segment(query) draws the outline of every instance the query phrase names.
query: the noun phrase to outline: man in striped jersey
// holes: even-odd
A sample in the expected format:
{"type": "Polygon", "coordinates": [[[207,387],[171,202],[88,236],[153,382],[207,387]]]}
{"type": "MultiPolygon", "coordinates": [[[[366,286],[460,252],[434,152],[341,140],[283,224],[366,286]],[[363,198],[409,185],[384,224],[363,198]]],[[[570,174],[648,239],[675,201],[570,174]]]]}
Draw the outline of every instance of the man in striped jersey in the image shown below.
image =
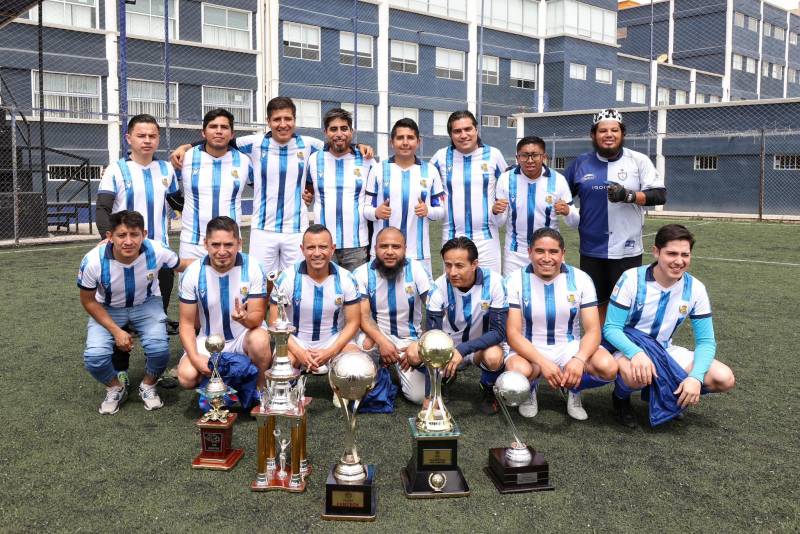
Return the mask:
{"type": "Polygon", "coordinates": [[[224,351],[246,354],[259,370],[257,387],[263,387],[265,380],[264,372],[269,367],[271,360],[268,334],[264,320],[266,309],[266,275],[259,262],[242,253],[239,226],[233,218],[221,216],[208,221],[204,234],[204,243],[208,254],[190,266],[181,278],[180,289],[180,337],[185,353],[178,364],[178,379],[182,387],[189,389],[196,387],[204,376],[210,376],[211,372],[208,365],[209,355],[205,348],[205,340],[210,334],[224,335],[225,343],[224,351]],[[200,335],[196,335],[195,322],[199,315],[200,335]]]}
{"type": "Polygon", "coordinates": [[[512,352],[506,363],[507,369],[520,372],[534,381],[529,399],[519,406],[521,416],[532,418],[538,413],[537,388],[538,378],[542,376],[553,389],[568,388],[567,414],[575,420],[584,420],[588,418],[580,397],[580,389],[597,384],[597,379],[608,383],[616,377],[617,366],[609,352],[600,346],[601,331],[594,285],[586,273],[564,263],[564,240],[560,233],[553,228],[541,227],[532,234],[529,249],[529,265],[513,272],[507,279],[509,310],[507,326],[508,342],[512,352]]]}
{"type": "MultiPolygon", "coordinates": [[[[441,220],[446,213],[442,202],[444,194],[438,170],[431,164],[422,161],[415,156],[419,143],[419,129],[415,121],[406,117],[397,121],[391,131],[391,141],[394,152],[392,157],[382,162],[371,175],[367,193],[371,200],[364,209],[366,219],[373,221],[381,221],[375,226],[376,230],[391,227],[398,228],[405,237],[406,246],[405,257],[422,262],[431,274],[429,230],[429,220],[441,220]]],[[[376,246],[376,238],[373,237],[373,252],[376,246]]]]}
{"type": "Polygon", "coordinates": [[[146,238],[144,218],[136,211],[120,210],[108,218],[107,243],[96,247],[83,258],[77,279],[81,304],[90,315],[84,359],[86,368],[94,378],[106,386],[106,395],[99,409],[100,414],[115,414],[127,396],[127,383],[120,380],[112,364],[112,353],[115,347],[129,352],[133,346],[132,337],[124,328],[129,325],[137,331],[146,356],[145,374],[138,389],[146,410],[159,409],[163,404],[156,390],[156,381],[166,368],[170,355],[165,325],[166,320],[159,288],[158,274],[162,267],[182,271],[191,260],[179,260],[176,254],[157,241],[146,238]]]}
{"type": "Polygon", "coordinates": [[[702,386],[713,392],[723,392],[732,389],[735,384],[734,374],[728,366],[715,359],[716,345],[709,298],[704,284],[688,273],[695,238],[684,225],[671,224],[661,227],[655,237],[653,249],[655,263],[625,271],[614,287],[603,331],[604,338],[619,350],[615,354],[619,367],[619,375],[627,388],[616,387],[612,397],[618,422],[631,428],[636,424],[630,407],[630,389],[640,389],[652,383],[655,373],[655,367],[650,357],[625,334],[624,327],[630,327],[649,335],[665,348],[669,356],[689,373],[674,393],[681,408],[698,404],[702,386]],[[691,320],[695,343],[694,351],[673,344],[672,339],[678,328],[687,317],[691,320]]]}
{"type": "Polygon", "coordinates": [[[417,341],[422,331],[422,313],[430,289],[433,283],[429,273],[421,262],[406,256],[406,241],[401,231],[390,225],[377,232],[375,240],[375,259],[355,270],[354,275],[360,286],[360,291],[365,298],[361,301],[361,328],[365,337],[362,343],[364,349],[376,352],[385,366],[394,365],[398,373],[403,394],[409,401],[421,404],[425,395],[425,374],[410,366],[409,359],[419,361],[417,341]]]}
{"type": "Polygon", "coordinates": [[[344,109],[334,107],[324,115],[326,147],[309,158],[307,168],[307,184],[313,191],[313,201],[315,222],[330,228],[334,239],[336,263],[350,272],[368,261],[369,246],[367,222],[364,216],[365,199],[368,182],[375,163],[371,158],[366,158],[352,146],[353,131],[352,126],[352,115],[344,109]]]}
{"type": "Polygon", "coordinates": [[[572,196],[565,178],[555,170],[544,165],[546,155],[545,140],[535,136],[528,136],[518,141],[516,153],[517,165],[502,174],[497,185],[497,198],[492,210],[498,226],[506,225],[503,271],[505,277],[513,272],[530,264],[528,252],[533,234],[538,228],[547,227],[558,230],[558,215],[564,216],[568,226],[577,227],[580,218],[579,211],[572,204],[572,196]]]}
{"type": "Polygon", "coordinates": [[[471,111],[463,110],[452,113],[448,118],[447,130],[451,140],[451,145],[436,152],[430,162],[439,169],[447,199],[447,214],[442,232],[442,242],[458,236],[466,236],[477,246],[481,267],[501,273],[501,256],[498,230],[491,209],[495,202],[497,178],[507,169],[507,163],[499,150],[482,143],[478,133],[477,121],[471,111]]]}
{"type": "Polygon", "coordinates": [[[220,216],[228,216],[241,225],[241,199],[244,186],[253,181],[252,166],[248,157],[236,149],[229,147],[229,143],[234,134],[234,116],[226,110],[219,108],[210,111],[204,116],[202,134],[205,142],[192,148],[185,156],[186,161],[181,170],[183,193],[185,200],[182,215],[182,229],[180,237],[180,257],[185,258],[204,258],[207,252],[204,246],[205,228],[209,221],[220,216]]]}

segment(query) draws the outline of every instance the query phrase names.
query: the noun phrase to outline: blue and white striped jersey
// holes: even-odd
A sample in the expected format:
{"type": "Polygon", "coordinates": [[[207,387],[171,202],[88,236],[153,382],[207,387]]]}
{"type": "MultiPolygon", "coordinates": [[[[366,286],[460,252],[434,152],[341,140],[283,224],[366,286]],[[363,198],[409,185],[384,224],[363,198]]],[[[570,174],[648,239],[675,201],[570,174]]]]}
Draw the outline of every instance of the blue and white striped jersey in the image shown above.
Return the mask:
{"type": "Polygon", "coordinates": [[[151,296],[160,296],[158,272],[162,267],[172,269],[178,268],[180,261],[176,253],[154,240],[144,239],[138,257],[130,264],[121,263],[114,259],[112,242],[97,246],[82,259],[77,279],[77,286],[86,290],[96,290],[95,297],[98,302],[107,306],[116,308],[131,307],[141,304],[151,296]]]}
{"type": "Polygon", "coordinates": [[[191,263],[181,277],[179,296],[181,302],[198,305],[198,312],[200,319],[200,329],[204,336],[215,334],[224,335],[226,341],[231,341],[247,330],[245,326],[231,318],[231,314],[235,309],[236,298],[243,304],[252,299],[262,299],[267,297],[266,276],[259,262],[242,253],[238,253],[233,268],[221,274],[212,267],[208,254],[203,259],[191,263]]]}
{"type": "Polygon", "coordinates": [[[215,158],[206,152],[203,145],[199,145],[186,152],[182,169],[182,186],[185,199],[182,215],[182,229],[180,241],[196,245],[202,244],[208,221],[219,216],[228,216],[241,225],[241,200],[244,186],[253,181],[252,166],[248,157],[236,149],[230,148],[226,154],[219,158],[215,158]]]}
{"type": "Polygon", "coordinates": [[[164,246],[168,246],[168,207],[166,201],[167,195],[178,191],[178,183],[173,167],[163,160],[153,160],[148,166],[143,166],[129,159],[121,159],[109,164],[106,168],[98,188],[98,194],[104,193],[115,195],[111,213],[127,210],[137,211],[144,216],[147,233],[147,238],[161,242],[164,246]]]}
{"type": "Polygon", "coordinates": [[[586,256],[603,259],[617,259],[641,255],[643,251],[642,232],[645,208],[634,203],[611,203],[607,197],[607,182],[619,183],[632,192],[664,187],[664,182],[647,155],[624,148],[618,159],[608,160],[593,152],[583,154],[573,161],[565,173],[573,195],[580,198],[580,253],[586,256]]]}
{"type": "Polygon", "coordinates": [[[243,153],[248,155],[253,166],[254,178],[253,217],[251,221],[252,228],[279,233],[303,233],[308,226],[308,213],[301,196],[305,186],[304,181],[306,161],[312,153],[323,148],[323,142],[315,138],[296,134],[287,144],[280,144],[274,140],[270,132],[238,137],[235,140],[237,148],[243,153]]]}
{"type": "Polygon", "coordinates": [[[555,345],[581,339],[580,309],[597,306],[597,298],[594,285],[590,277],[583,271],[567,264],[562,264],[561,273],[548,283],[534,273],[532,264],[514,271],[506,280],[508,295],[509,307],[520,309],[522,317],[522,333],[532,343],[538,346],[555,345]]]}
{"type": "MultiPolygon", "coordinates": [[[[554,205],[561,199],[568,204],[572,204],[572,195],[564,176],[553,169],[543,166],[541,175],[534,180],[528,178],[517,165],[502,174],[498,180],[496,198],[508,200],[509,204],[505,212],[494,216],[498,226],[506,225],[505,239],[507,249],[516,252],[527,252],[533,234],[538,228],[546,227],[558,230],[559,224],[554,205]]],[[[571,226],[577,226],[579,219],[578,209],[572,208],[564,220],[571,226]]]]}
{"type": "Polygon", "coordinates": [[[358,283],[352,273],[334,263],[330,263],[328,277],[320,284],[316,283],[307,273],[306,261],[302,261],[282,272],[276,281],[276,286],[281,288],[285,294],[290,296],[290,302],[286,309],[288,317],[296,329],[294,336],[305,342],[325,340],[338,334],[344,325],[344,306],[360,302],[361,296],[358,287],[358,283]]]}
{"type": "Polygon", "coordinates": [[[430,161],[439,171],[447,198],[447,214],[442,232],[442,242],[462,235],[474,240],[489,240],[498,237],[496,223],[490,211],[496,197],[496,181],[507,168],[507,163],[498,149],[483,144],[470,154],[463,154],[451,145],[438,151],[430,161]]]}
{"type": "Polygon", "coordinates": [[[433,283],[424,265],[417,260],[406,258],[402,272],[393,280],[385,279],[376,268],[375,260],[360,266],[354,271],[354,275],[359,284],[359,289],[362,295],[369,299],[373,319],[383,333],[403,339],[417,339],[422,331],[422,313],[424,306],[423,300],[427,295],[433,283]]]}
{"type": "Polygon", "coordinates": [[[477,268],[475,283],[467,292],[463,292],[450,284],[446,274],[438,278],[435,282],[427,303],[427,311],[432,312],[440,312],[444,314],[443,330],[450,335],[457,344],[478,338],[489,330],[489,310],[507,311],[508,307],[507,293],[504,281],[500,274],[483,268],[477,268]]]}
{"type": "Polygon", "coordinates": [[[656,339],[666,348],[670,346],[675,333],[687,316],[691,319],[702,319],[711,316],[710,301],[704,284],[688,273],[684,273],[682,279],[667,289],[660,286],[653,276],[654,264],[630,269],[624,272],[616,284],[611,296],[611,304],[629,311],[625,326],[629,326],[648,334],[656,339]]]}

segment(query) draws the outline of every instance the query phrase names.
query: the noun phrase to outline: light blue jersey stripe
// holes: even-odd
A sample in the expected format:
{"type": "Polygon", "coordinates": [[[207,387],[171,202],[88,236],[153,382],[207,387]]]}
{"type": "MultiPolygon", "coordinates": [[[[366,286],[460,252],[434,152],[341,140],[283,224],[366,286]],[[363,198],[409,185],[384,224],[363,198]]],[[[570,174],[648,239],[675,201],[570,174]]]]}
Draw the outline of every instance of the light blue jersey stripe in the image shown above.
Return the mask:
{"type": "Polygon", "coordinates": [[[135,278],[135,267],[123,267],[124,277],[125,301],[125,307],[133,307],[136,289],[135,278]]]}
{"type": "Polygon", "coordinates": [[[530,275],[529,268],[520,271],[522,291],[522,295],[523,313],[525,321],[525,338],[532,342],[533,338],[532,296],[531,291],[530,275]]]}
{"type": "Polygon", "coordinates": [[[151,170],[148,167],[143,170],[143,178],[145,190],[146,206],[146,212],[147,235],[148,239],[153,239],[154,237],[155,218],[154,209],[154,190],[151,170]]]}
{"type": "Polygon", "coordinates": [[[112,296],[111,277],[110,268],[110,262],[107,256],[106,252],[111,246],[111,242],[105,247],[97,247],[100,255],[101,269],[101,283],[104,289],[104,303],[108,306],[111,304],[112,296]]]}
{"type": "MultiPolygon", "coordinates": [[[[343,303],[343,293],[341,283],[340,270],[336,266],[334,274],[334,289],[337,299],[340,299],[343,303]]],[[[331,330],[331,334],[336,334],[339,330],[339,316],[341,307],[337,307],[334,312],[331,330]]],[[[357,286],[357,282],[355,285],[357,286]]]]}
{"type": "Polygon", "coordinates": [[[536,195],[537,183],[529,183],[527,189],[527,202],[526,207],[527,217],[526,222],[527,226],[526,231],[526,237],[528,245],[532,247],[533,241],[533,235],[535,227],[536,199],[536,195]]]}
{"type": "Polygon", "coordinates": [[[202,155],[199,147],[195,147],[193,154],[192,164],[191,185],[193,202],[194,208],[193,212],[192,235],[192,244],[199,244],[200,238],[200,203],[199,186],[201,161],[202,155]]]}
{"type": "Polygon", "coordinates": [[[122,159],[119,162],[119,167],[122,173],[126,196],[126,209],[130,211],[134,210],[134,192],[131,173],[126,160],[122,159]]]}
{"type": "MultiPolygon", "coordinates": [[[[574,322],[579,309],[575,303],[571,306],[566,333],[568,341],[572,341],[575,339],[574,334],[574,322]]],[[[577,292],[577,287],[574,268],[564,263],[563,266],[566,270],[567,286],[568,291],[573,292],[577,292]]]]}
{"type": "Polygon", "coordinates": [[[518,165],[513,171],[509,173],[509,203],[511,208],[510,212],[511,220],[511,227],[510,244],[509,249],[514,252],[518,251],[517,226],[517,211],[518,179],[520,168],[518,165]]]}
{"type": "Polygon", "coordinates": [[[324,182],[325,176],[325,162],[324,151],[319,151],[317,154],[317,188],[319,195],[320,206],[323,208],[320,209],[321,219],[320,224],[327,226],[326,222],[325,197],[325,186],[324,182]]]}
{"type": "Polygon", "coordinates": [[[353,207],[354,221],[353,236],[355,248],[362,246],[360,242],[360,216],[361,212],[360,205],[360,196],[363,185],[363,180],[359,178],[356,181],[354,190],[353,207]]]}
{"type": "Polygon", "coordinates": [[[335,226],[336,232],[336,248],[343,248],[344,238],[343,233],[344,229],[343,214],[343,210],[344,176],[344,161],[338,158],[335,162],[336,196],[335,212],[336,220],[335,226]]]}
{"type": "Polygon", "coordinates": [[[663,291],[660,296],[655,317],[651,326],[650,334],[653,338],[657,338],[663,321],[670,298],[670,291],[663,291]]]}
{"type": "Polygon", "coordinates": [[[288,168],[288,146],[282,146],[279,150],[279,179],[277,205],[275,231],[281,233],[283,230],[284,210],[285,210],[286,179],[288,168]]]}
{"type": "MultiPolygon", "coordinates": [[[[302,278],[301,274],[297,270],[297,266],[295,266],[295,272],[293,292],[293,307],[298,310],[302,297],[302,278]]],[[[299,324],[300,318],[299,313],[293,313],[293,325],[295,329],[295,333],[299,331],[299,324]]],[[[280,285],[278,282],[276,285],[280,285]]]]}
{"type": "Polygon", "coordinates": [[[472,191],[472,165],[471,156],[464,156],[463,159],[464,187],[464,195],[465,203],[464,207],[465,211],[465,234],[469,239],[473,239],[472,216],[472,191]]]}
{"type": "Polygon", "coordinates": [[[387,293],[390,329],[390,333],[395,336],[399,336],[397,321],[397,297],[395,288],[395,284],[393,280],[387,280],[387,293]]]}
{"type": "Polygon", "coordinates": [[[231,305],[229,296],[230,284],[230,275],[219,277],[220,304],[222,319],[223,331],[226,341],[231,341],[234,337],[231,328],[231,320],[230,316],[231,310],[231,305]]]}
{"type": "MultiPolygon", "coordinates": [[[[553,201],[555,200],[554,195],[555,195],[556,179],[555,172],[551,172],[547,180],[547,192],[550,196],[553,201]]],[[[548,203],[548,205],[545,209],[545,221],[544,226],[549,228],[551,225],[552,209],[553,209],[552,205],[548,203]]]]}
{"type": "Polygon", "coordinates": [[[631,308],[627,326],[635,327],[641,318],[646,298],[647,289],[646,278],[646,274],[647,266],[638,267],[637,274],[637,292],[635,300],[631,308]]]}
{"type": "Polygon", "coordinates": [[[555,345],[555,330],[556,314],[555,291],[554,284],[549,284],[544,286],[546,319],[547,329],[547,345],[555,345]]]}
{"type": "Polygon", "coordinates": [[[451,239],[455,237],[454,209],[453,200],[453,182],[452,178],[453,168],[453,146],[448,146],[446,153],[446,167],[445,178],[446,182],[445,186],[447,191],[448,209],[447,211],[449,232],[448,238],[451,239]]]}
{"type": "MultiPolygon", "coordinates": [[[[415,300],[414,291],[408,295],[408,322],[409,334],[412,339],[417,339],[418,335],[417,330],[414,325],[415,307],[415,300]]],[[[408,285],[416,285],[414,280],[411,260],[407,260],[404,268],[405,282],[408,285]]]]}
{"type": "Polygon", "coordinates": [[[267,136],[264,136],[261,146],[260,160],[261,160],[260,171],[261,169],[260,178],[261,182],[260,195],[260,211],[258,215],[258,229],[263,229],[266,223],[267,203],[267,188],[268,186],[267,179],[269,160],[268,162],[269,150],[269,146],[271,142],[271,137],[267,136]]]}
{"type": "Polygon", "coordinates": [[[462,307],[463,315],[466,325],[464,331],[462,335],[462,342],[466,342],[470,340],[470,334],[472,323],[472,313],[471,294],[467,294],[462,297],[462,307]]]}
{"type": "MultiPolygon", "coordinates": [[[[424,243],[424,230],[426,222],[423,218],[417,221],[417,258],[422,259],[426,258],[424,243]]],[[[430,187],[433,185],[428,182],[428,165],[424,164],[420,166],[422,181],[430,187]]],[[[426,202],[427,190],[421,190],[421,198],[422,202],[426,202]]]]}
{"type": "Polygon", "coordinates": [[[202,262],[198,278],[198,287],[200,307],[201,307],[204,317],[205,331],[205,336],[210,336],[210,323],[208,301],[208,287],[205,261],[201,260],[202,262]]]}
{"type": "Polygon", "coordinates": [[[222,176],[222,160],[214,160],[212,164],[212,218],[215,218],[219,216],[220,197],[222,176]]]}
{"type": "Polygon", "coordinates": [[[367,289],[368,295],[370,302],[370,306],[373,320],[377,322],[377,301],[376,297],[377,287],[377,276],[375,271],[371,263],[367,267],[368,278],[368,282],[367,289]]]}
{"type": "Polygon", "coordinates": [[[411,179],[409,170],[403,170],[401,173],[401,183],[402,205],[400,229],[404,236],[407,236],[408,226],[409,207],[410,187],[411,186],[410,181],[411,179]]]}
{"type": "Polygon", "coordinates": [[[324,291],[322,287],[314,287],[313,314],[313,323],[312,340],[317,342],[320,338],[321,332],[321,325],[323,309],[323,305],[324,291]]]}
{"type": "Polygon", "coordinates": [[[489,224],[489,200],[488,196],[490,179],[489,164],[491,160],[491,147],[484,145],[483,150],[483,162],[486,166],[482,176],[483,182],[482,209],[483,213],[482,230],[484,239],[492,239],[491,230],[489,224]]]}

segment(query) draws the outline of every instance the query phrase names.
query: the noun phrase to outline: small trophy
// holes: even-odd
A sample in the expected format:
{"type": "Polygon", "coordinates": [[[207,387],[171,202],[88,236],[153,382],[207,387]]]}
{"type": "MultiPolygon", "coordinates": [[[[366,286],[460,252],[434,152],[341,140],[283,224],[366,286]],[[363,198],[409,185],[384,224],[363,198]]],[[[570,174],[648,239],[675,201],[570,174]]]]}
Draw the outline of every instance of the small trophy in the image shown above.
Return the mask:
{"type": "Polygon", "coordinates": [[[362,463],[355,444],[355,426],[357,409],[362,399],[374,386],[377,373],[377,369],[371,358],[362,351],[353,351],[340,354],[333,360],[329,373],[329,382],[341,405],[347,424],[345,436],[345,449],[339,461],[332,466],[327,477],[325,511],[321,518],[331,520],[373,521],[376,516],[376,490],[374,486],[375,466],[362,463]],[[352,400],[352,409],[348,406],[352,400]]]}
{"type": "Polygon", "coordinates": [[[218,371],[218,365],[221,353],[224,349],[226,339],[219,335],[209,335],[205,342],[205,347],[211,356],[213,363],[213,368],[211,376],[205,387],[196,389],[209,400],[210,408],[196,423],[201,432],[201,443],[202,449],[192,462],[192,468],[203,469],[229,470],[233,468],[241,458],[244,450],[231,448],[232,427],[237,417],[236,413],[230,413],[224,406],[224,395],[236,392],[225,384],[218,371]]]}
{"type": "Polygon", "coordinates": [[[431,330],[424,333],[419,340],[420,354],[430,376],[431,393],[428,405],[422,409],[416,417],[408,419],[412,440],[412,455],[407,466],[400,471],[406,497],[413,498],[457,497],[470,495],[469,487],[458,465],[457,448],[460,429],[444,405],[441,388],[443,370],[451,360],[454,348],[453,342],[449,335],[440,330],[431,330]]]}
{"type": "Polygon", "coordinates": [[[495,382],[494,391],[502,411],[510,427],[514,440],[510,447],[490,448],[488,466],[483,469],[494,483],[500,493],[515,493],[550,490],[555,489],[549,482],[549,467],[542,454],[522,442],[508,410],[507,406],[517,406],[529,398],[530,386],[528,379],[521,373],[514,371],[508,371],[501,374],[495,382]]]}
{"type": "MultiPolygon", "coordinates": [[[[256,478],[250,485],[252,491],[282,490],[292,492],[303,492],[306,487],[306,478],[312,469],[306,458],[307,410],[311,397],[305,397],[305,376],[292,366],[288,354],[288,339],[295,329],[287,317],[285,306],[289,303],[288,298],[278,285],[274,285],[272,294],[278,306],[278,317],[268,328],[274,349],[274,358],[271,368],[265,372],[267,381],[259,404],[252,409],[251,415],[259,421],[258,436],[257,471],[256,478]],[[291,438],[281,438],[282,430],[278,427],[279,423],[289,429],[291,438]]],[[[266,277],[273,282],[278,276],[273,272],[266,277]]]]}

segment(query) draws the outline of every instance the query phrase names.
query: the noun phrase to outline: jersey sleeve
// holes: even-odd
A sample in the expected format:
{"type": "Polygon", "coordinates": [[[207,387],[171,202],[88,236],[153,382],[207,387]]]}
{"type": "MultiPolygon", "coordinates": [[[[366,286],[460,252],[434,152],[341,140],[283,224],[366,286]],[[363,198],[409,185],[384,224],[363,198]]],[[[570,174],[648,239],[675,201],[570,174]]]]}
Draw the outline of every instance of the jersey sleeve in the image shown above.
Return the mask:
{"type": "Polygon", "coordinates": [[[645,156],[638,158],[640,189],[642,191],[649,189],[660,188],[665,188],[663,177],[660,175],[650,159],[645,156]]]}
{"type": "Polygon", "coordinates": [[[166,193],[169,194],[175,193],[179,191],[179,180],[174,168],[170,165],[164,162],[166,166],[168,175],[168,184],[166,193]]]}
{"type": "Polygon", "coordinates": [[[430,182],[428,189],[428,196],[427,201],[429,209],[428,219],[433,221],[443,219],[446,214],[446,210],[444,201],[445,194],[440,174],[437,168],[429,163],[422,163],[428,166],[428,174],[430,182]]]}
{"type": "Polygon", "coordinates": [[[521,306],[521,276],[525,276],[524,271],[516,270],[505,279],[508,303],[509,308],[514,308],[519,309],[521,306]]]}
{"type": "Polygon", "coordinates": [[[382,172],[383,164],[378,165],[374,165],[369,168],[366,184],[365,195],[363,210],[363,214],[366,219],[370,221],[376,221],[375,213],[378,203],[377,198],[378,200],[382,182],[378,176],[382,172]]]}
{"type": "Polygon", "coordinates": [[[96,262],[92,262],[90,256],[98,253],[95,248],[93,251],[84,256],[81,262],[77,278],[77,284],[79,288],[92,291],[97,289],[97,285],[99,274],[97,267],[96,262]]]}
{"type": "Polygon", "coordinates": [[[598,300],[594,284],[590,277],[584,271],[577,271],[576,275],[581,293],[580,308],[596,307],[598,304],[598,300]]]}
{"type": "Polygon", "coordinates": [[[577,228],[580,222],[580,211],[574,204],[572,192],[566,179],[562,174],[556,172],[556,198],[565,201],[569,206],[569,213],[564,218],[564,220],[570,227],[577,228]]]}
{"type": "Polygon", "coordinates": [[[161,268],[176,269],[180,264],[180,259],[175,252],[159,243],[154,241],[153,245],[158,252],[158,263],[161,268]]]}
{"type": "Polygon", "coordinates": [[[253,135],[248,135],[234,138],[235,146],[239,151],[243,153],[248,155],[252,154],[254,146],[259,144],[262,142],[264,134],[251,134],[253,135]]]}
{"type": "MultiPolygon", "coordinates": [[[[508,201],[509,197],[509,175],[511,171],[506,171],[498,179],[496,187],[495,200],[504,200],[508,201]]],[[[492,217],[493,217],[498,227],[503,226],[506,224],[510,207],[507,207],[505,211],[497,214],[492,213],[492,217]]]]}
{"type": "Polygon", "coordinates": [[[118,192],[118,189],[116,181],[116,175],[117,163],[110,163],[105,169],[98,187],[97,194],[101,194],[104,193],[116,196],[118,192]]]}
{"type": "Polygon", "coordinates": [[[359,290],[359,284],[352,272],[347,274],[346,278],[345,276],[346,283],[342,284],[344,305],[348,305],[356,303],[361,300],[361,293],[359,290]]]}
{"type": "Polygon", "coordinates": [[[181,302],[189,304],[193,304],[197,302],[197,284],[200,262],[196,261],[189,266],[180,279],[179,296],[180,303],[181,302]]]}
{"type": "Polygon", "coordinates": [[[491,299],[490,308],[498,310],[507,310],[509,306],[506,286],[505,281],[498,273],[493,273],[491,277],[491,299]]]}
{"type": "Polygon", "coordinates": [[[442,288],[442,278],[439,278],[434,284],[429,294],[426,307],[429,312],[442,313],[446,306],[445,298],[445,294],[442,288]]]}
{"type": "Polygon", "coordinates": [[[353,275],[358,285],[359,292],[363,295],[367,295],[368,291],[368,264],[363,264],[365,265],[359,266],[354,272],[353,270],[353,275]]]}
{"type": "Polygon", "coordinates": [[[248,298],[267,298],[267,286],[266,275],[260,262],[251,257],[248,268],[249,268],[249,277],[248,298]]]}
{"type": "Polygon", "coordinates": [[[624,272],[616,283],[613,290],[609,301],[615,306],[627,311],[633,304],[635,299],[637,280],[637,273],[635,268],[624,272]]]}
{"type": "Polygon", "coordinates": [[[507,170],[508,164],[501,152],[497,149],[493,149],[493,157],[495,168],[495,179],[499,178],[499,176],[507,170]]]}
{"type": "Polygon", "coordinates": [[[303,136],[304,141],[312,148],[311,152],[322,150],[324,147],[324,142],[318,139],[313,137],[303,136]]]}
{"type": "Polygon", "coordinates": [[[419,295],[424,295],[430,292],[433,283],[429,274],[421,262],[416,262],[412,262],[412,273],[414,278],[417,291],[419,295]]]}
{"type": "Polygon", "coordinates": [[[701,319],[712,316],[710,301],[707,291],[704,285],[695,278],[693,281],[694,286],[693,297],[693,303],[689,315],[692,320],[701,319]]]}

